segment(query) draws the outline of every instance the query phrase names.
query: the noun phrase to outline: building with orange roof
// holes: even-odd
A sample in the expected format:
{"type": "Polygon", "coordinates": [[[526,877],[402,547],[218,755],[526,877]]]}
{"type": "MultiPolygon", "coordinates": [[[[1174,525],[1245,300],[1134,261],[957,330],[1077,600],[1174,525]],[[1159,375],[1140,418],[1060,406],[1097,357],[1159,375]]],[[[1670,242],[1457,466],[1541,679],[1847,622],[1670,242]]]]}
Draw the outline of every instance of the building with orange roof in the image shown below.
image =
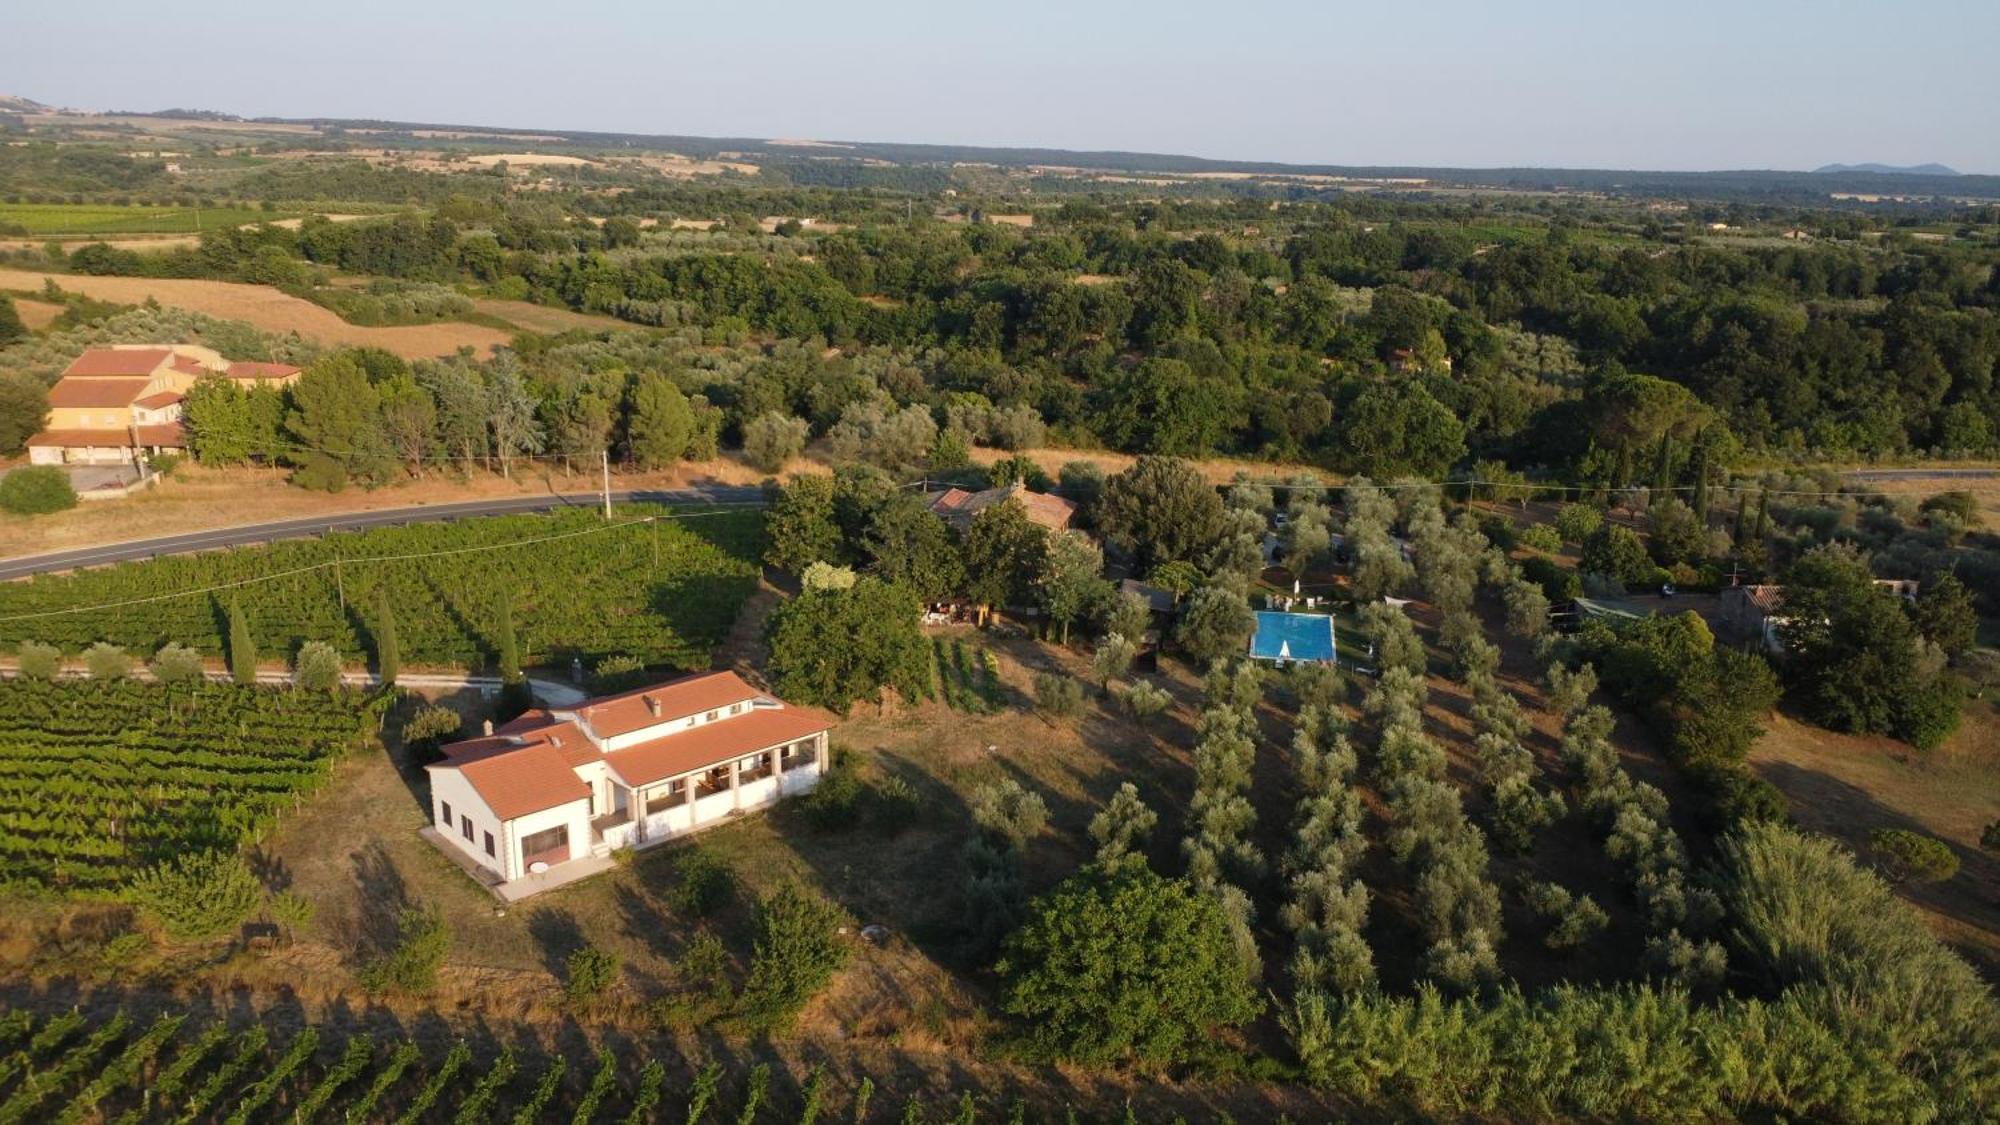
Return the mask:
{"type": "Polygon", "coordinates": [[[283,386],[297,379],[301,369],[285,364],[228,360],[212,349],[192,344],[148,345],[117,344],[87,348],[65,370],[49,394],[50,414],[44,429],[29,440],[30,459],[33,464],[135,464],[142,455],[184,451],[186,439],[181,425],[182,399],[200,378],[218,376],[246,386],[262,385],[283,386]]]}
{"type": "Polygon", "coordinates": [[[564,872],[586,870],[618,848],[652,846],[811,790],[826,771],[832,716],[815,709],[788,705],[727,671],[698,674],[565,708],[535,709],[484,734],[443,747],[444,760],[428,765],[435,839],[509,901],[563,880],[564,872]]]}
{"type": "Polygon", "coordinates": [[[931,510],[963,534],[969,530],[973,520],[980,512],[1009,500],[1018,501],[1030,521],[1051,531],[1067,530],[1075,518],[1076,504],[1059,496],[1029,491],[1022,482],[1016,481],[1004,486],[975,492],[952,488],[930,493],[927,498],[931,510]]]}

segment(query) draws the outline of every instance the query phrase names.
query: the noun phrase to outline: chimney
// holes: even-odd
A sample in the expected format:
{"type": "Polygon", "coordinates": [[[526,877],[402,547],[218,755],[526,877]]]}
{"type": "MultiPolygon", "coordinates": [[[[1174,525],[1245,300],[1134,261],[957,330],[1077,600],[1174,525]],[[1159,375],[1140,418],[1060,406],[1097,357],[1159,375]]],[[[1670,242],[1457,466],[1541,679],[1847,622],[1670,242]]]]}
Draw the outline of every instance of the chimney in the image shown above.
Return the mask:
{"type": "Polygon", "coordinates": [[[483,722],[483,734],[488,737],[492,736],[494,732],[494,724],[490,718],[483,722]]]}
{"type": "Polygon", "coordinates": [[[651,695],[647,695],[642,697],[648,711],[650,715],[657,718],[662,714],[662,706],[660,701],[655,697],[651,695]]]}

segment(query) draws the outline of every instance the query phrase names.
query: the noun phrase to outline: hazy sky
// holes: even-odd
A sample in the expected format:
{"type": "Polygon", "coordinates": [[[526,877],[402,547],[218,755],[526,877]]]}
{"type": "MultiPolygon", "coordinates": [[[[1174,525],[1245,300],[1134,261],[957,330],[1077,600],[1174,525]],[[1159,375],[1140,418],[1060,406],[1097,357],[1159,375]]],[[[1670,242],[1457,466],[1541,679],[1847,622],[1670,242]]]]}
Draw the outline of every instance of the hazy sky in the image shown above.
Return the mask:
{"type": "Polygon", "coordinates": [[[21,2],[0,21],[0,91],[84,109],[204,107],[246,115],[364,117],[445,123],[713,135],[1120,149],[1307,163],[1578,166],[1651,169],[1810,168],[1826,162],[1947,163],[1962,170],[2000,173],[2000,0],[1744,0],[1643,5],[1612,0],[1373,0],[1369,2],[1022,0],[1001,4],[867,0],[690,4],[633,0],[349,0],[313,3],[230,0],[21,2]]]}

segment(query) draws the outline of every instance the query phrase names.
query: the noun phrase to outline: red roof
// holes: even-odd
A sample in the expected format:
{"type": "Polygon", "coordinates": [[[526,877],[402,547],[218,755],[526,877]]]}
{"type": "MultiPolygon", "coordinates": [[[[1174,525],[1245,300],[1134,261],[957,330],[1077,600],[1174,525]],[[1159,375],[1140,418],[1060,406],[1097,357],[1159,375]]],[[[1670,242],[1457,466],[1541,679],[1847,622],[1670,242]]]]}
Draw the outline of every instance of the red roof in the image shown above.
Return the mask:
{"type": "MultiPolygon", "coordinates": [[[[115,429],[64,429],[46,430],[28,439],[29,447],[62,447],[66,448],[97,447],[130,448],[133,443],[129,428],[115,429]]],[[[185,444],[184,430],[179,423],[136,426],[140,447],[182,448],[185,444]]]]}
{"type": "Polygon", "coordinates": [[[149,410],[162,408],[183,401],[184,396],[178,392],[168,391],[163,391],[135,400],[132,405],[149,410]]]}
{"type": "Polygon", "coordinates": [[[64,376],[120,376],[151,375],[163,363],[173,358],[174,353],[165,348],[124,349],[114,348],[90,348],[81,354],[64,372],[64,376]]]}
{"type": "Polygon", "coordinates": [[[503,820],[577,801],[589,791],[574,771],[592,762],[604,761],[627,785],[639,787],[700,770],[830,729],[834,718],[813,708],[793,707],[771,699],[731,672],[711,672],[584,703],[572,721],[546,709],[534,709],[497,728],[493,734],[444,745],[445,761],[427,768],[457,769],[503,820]],[[734,704],[749,703],[740,713],[676,730],[625,748],[603,753],[598,743],[617,736],[734,704]],[[651,698],[661,705],[657,717],[645,701],[651,698]]]}
{"type": "Polygon", "coordinates": [[[85,376],[68,375],[58,381],[48,394],[50,407],[71,408],[101,408],[129,406],[149,385],[148,378],[85,376]]]}
{"type": "Polygon", "coordinates": [[[1062,497],[1030,491],[1020,481],[972,494],[954,487],[930,496],[930,509],[941,516],[957,516],[968,520],[987,508],[1011,500],[1019,502],[1030,521],[1052,530],[1066,530],[1075,516],[1076,504],[1062,497]]]}
{"type": "Polygon", "coordinates": [[[589,798],[589,788],[555,749],[539,742],[523,747],[509,746],[488,747],[478,753],[455,755],[452,760],[428,768],[457,768],[498,818],[504,821],[589,798]]]}
{"type": "Polygon", "coordinates": [[[593,700],[576,709],[575,714],[601,739],[608,739],[669,721],[696,715],[734,703],[751,701],[761,694],[734,672],[721,671],[697,674],[619,695],[593,700]]]}
{"type": "Polygon", "coordinates": [[[605,755],[606,762],[628,785],[639,787],[718,764],[830,729],[834,723],[830,715],[810,708],[784,706],[777,708],[757,708],[740,715],[706,723],[605,755]]]}

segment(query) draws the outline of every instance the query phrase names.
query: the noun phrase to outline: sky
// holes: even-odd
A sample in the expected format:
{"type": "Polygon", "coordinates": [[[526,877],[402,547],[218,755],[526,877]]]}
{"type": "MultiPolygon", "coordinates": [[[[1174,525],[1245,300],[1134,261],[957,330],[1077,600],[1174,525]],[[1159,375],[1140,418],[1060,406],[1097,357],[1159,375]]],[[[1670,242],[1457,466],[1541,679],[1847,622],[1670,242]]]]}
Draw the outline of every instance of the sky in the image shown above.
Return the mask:
{"type": "Polygon", "coordinates": [[[1831,162],[1944,163],[1966,172],[2000,173],[2000,3],[1995,0],[1733,0],[1641,5],[1610,0],[1322,0],[1018,0],[1004,5],[878,0],[706,3],[630,0],[349,0],[95,1],[85,4],[23,3],[0,23],[0,92],[81,109],[204,108],[250,116],[373,118],[432,123],[720,136],[1106,149],[1301,163],[1475,167],[1544,166],[1681,170],[1814,167],[1831,162]]]}

